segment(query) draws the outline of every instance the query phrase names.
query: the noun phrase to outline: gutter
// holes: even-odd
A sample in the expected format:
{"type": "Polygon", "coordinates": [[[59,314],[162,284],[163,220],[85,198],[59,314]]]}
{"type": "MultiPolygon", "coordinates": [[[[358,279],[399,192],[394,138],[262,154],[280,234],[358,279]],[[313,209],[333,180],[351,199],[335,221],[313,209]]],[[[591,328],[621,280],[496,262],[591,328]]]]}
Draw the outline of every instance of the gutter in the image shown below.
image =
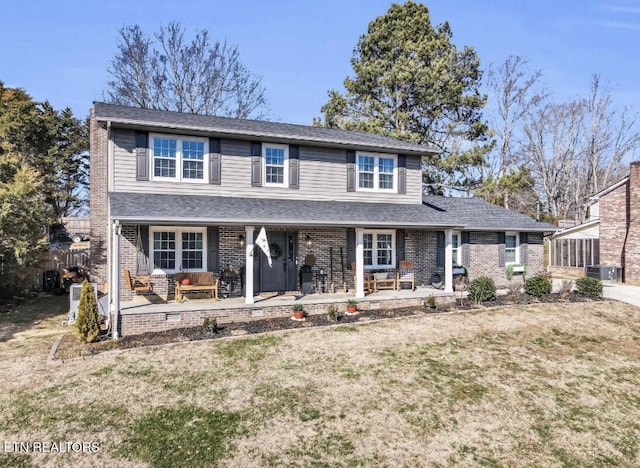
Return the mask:
{"type": "Polygon", "coordinates": [[[415,155],[435,155],[441,153],[437,150],[432,148],[416,148],[412,145],[407,147],[401,146],[395,146],[380,144],[371,144],[355,141],[339,141],[329,138],[314,138],[281,133],[253,131],[233,130],[225,129],[218,127],[209,127],[194,125],[160,122],[151,122],[142,120],[128,119],[104,119],[99,121],[115,122],[124,125],[148,128],[151,132],[155,129],[173,129],[193,132],[195,131],[210,134],[214,133],[221,136],[236,137],[241,136],[249,138],[265,138],[278,139],[289,142],[314,143],[320,146],[324,144],[334,147],[354,147],[381,150],[388,152],[394,150],[403,153],[409,153],[415,155]]]}

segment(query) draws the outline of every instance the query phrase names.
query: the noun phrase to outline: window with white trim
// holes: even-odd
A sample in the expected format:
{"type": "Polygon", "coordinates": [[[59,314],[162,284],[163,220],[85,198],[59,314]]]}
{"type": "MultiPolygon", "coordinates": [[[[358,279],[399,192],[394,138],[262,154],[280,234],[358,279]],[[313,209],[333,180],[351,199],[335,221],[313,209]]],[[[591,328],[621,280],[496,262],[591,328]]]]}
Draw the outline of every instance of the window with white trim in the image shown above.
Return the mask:
{"type": "Polygon", "coordinates": [[[453,265],[461,265],[461,233],[458,231],[454,231],[452,235],[452,261],[453,265]]]}
{"type": "Polygon", "coordinates": [[[194,137],[153,134],[150,137],[150,150],[151,172],[153,180],[173,180],[178,181],[201,182],[207,181],[208,173],[206,161],[206,155],[208,151],[208,143],[206,139],[194,137]]]}
{"type": "Polygon", "coordinates": [[[370,153],[357,153],[357,170],[358,190],[367,191],[395,191],[397,186],[397,158],[395,155],[370,153]]]}
{"type": "Polygon", "coordinates": [[[168,273],[180,271],[206,271],[206,228],[151,227],[150,232],[150,254],[153,259],[155,269],[154,273],[168,273]]]}
{"type": "Polygon", "coordinates": [[[393,268],[395,264],[395,230],[384,230],[382,231],[364,231],[363,236],[363,261],[365,269],[389,268],[393,268]]]}
{"type": "Polygon", "coordinates": [[[269,144],[265,143],[263,146],[263,169],[265,186],[288,186],[288,145],[283,145],[269,144]]]}
{"type": "Polygon", "coordinates": [[[519,238],[518,233],[511,232],[507,232],[505,235],[505,263],[506,265],[519,263],[518,246],[519,242],[519,238]]]}

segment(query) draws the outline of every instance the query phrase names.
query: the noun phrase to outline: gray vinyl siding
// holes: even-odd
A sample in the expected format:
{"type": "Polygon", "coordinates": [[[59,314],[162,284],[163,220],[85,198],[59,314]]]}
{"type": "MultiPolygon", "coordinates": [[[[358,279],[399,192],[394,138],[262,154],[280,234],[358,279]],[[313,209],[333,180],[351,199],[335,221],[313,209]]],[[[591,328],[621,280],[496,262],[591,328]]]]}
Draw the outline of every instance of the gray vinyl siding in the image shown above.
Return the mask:
{"type": "Polygon", "coordinates": [[[187,193],[195,195],[228,196],[260,198],[278,198],[347,201],[363,201],[393,203],[422,203],[420,159],[416,157],[407,157],[407,193],[402,195],[395,193],[361,192],[346,192],[346,150],[307,146],[299,146],[300,163],[299,189],[291,189],[287,187],[251,187],[251,145],[249,141],[229,139],[221,139],[221,185],[202,183],[160,181],[144,181],[136,180],[135,132],[123,129],[115,129],[112,133],[114,140],[114,190],[120,192],[145,192],[181,195],[187,193]]]}

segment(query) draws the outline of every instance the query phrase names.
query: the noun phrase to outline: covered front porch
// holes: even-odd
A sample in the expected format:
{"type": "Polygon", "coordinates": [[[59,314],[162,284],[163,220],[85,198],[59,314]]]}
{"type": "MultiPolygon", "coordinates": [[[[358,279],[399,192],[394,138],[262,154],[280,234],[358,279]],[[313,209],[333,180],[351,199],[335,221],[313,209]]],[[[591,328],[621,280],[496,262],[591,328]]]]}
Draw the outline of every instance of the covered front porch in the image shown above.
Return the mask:
{"type": "MultiPolygon", "coordinates": [[[[256,295],[252,304],[247,304],[244,297],[232,297],[217,301],[195,298],[180,302],[172,300],[157,302],[151,302],[141,297],[121,303],[120,326],[123,335],[129,335],[152,331],[158,331],[202,325],[205,318],[215,318],[220,323],[239,321],[256,320],[264,318],[290,316],[294,304],[302,304],[307,315],[326,314],[329,306],[334,304],[341,313],[346,310],[347,301],[354,299],[354,292],[338,292],[332,293],[316,293],[303,295],[298,293],[256,295]]],[[[433,295],[439,304],[449,303],[461,296],[459,292],[448,292],[428,286],[419,286],[412,290],[408,289],[396,290],[382,290],[368,294],[363,298],[356,300],[360,311],[404,307],[422,307],[426,298],[433,295]]]]}

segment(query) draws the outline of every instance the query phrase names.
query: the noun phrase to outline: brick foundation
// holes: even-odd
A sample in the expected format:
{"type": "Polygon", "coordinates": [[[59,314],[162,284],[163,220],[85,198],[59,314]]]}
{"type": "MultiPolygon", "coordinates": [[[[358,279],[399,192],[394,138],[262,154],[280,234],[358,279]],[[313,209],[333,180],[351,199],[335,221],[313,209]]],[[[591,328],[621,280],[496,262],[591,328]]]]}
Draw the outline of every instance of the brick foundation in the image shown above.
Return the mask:
{"type": "MultiPolygon", "coordinates": [[[[219,324],[234,322],[248,321],[271,317],[287,317],[292,315],[291,305],[278,305],[280,306],[263,307],[251,306],[212,310],[205,307],[201,310],[179,311],[173,311],[169,309],[165,312],[143,313],[125,311],[120,318],[121,336],[128,336],[151,331],[160,331],[198,326],[202,326],[205,318],[216,318],[219,324]]],[[[365,300],[358,301],[358,309],[362,311],[380,309],[388,309],[404,307],[422,307],[426,297],[420,297],[369,301],[365,300]]],[[[306,315],[326,314],[328,306],[332,304],[337,306],[339,311],[346,311],[346,302],[307,304],[304,305],[306,315]]],[[[452,296],[440,296],[436,299],[439,304],[447,304],[455,301],[456,297],[452,296]]]]}

